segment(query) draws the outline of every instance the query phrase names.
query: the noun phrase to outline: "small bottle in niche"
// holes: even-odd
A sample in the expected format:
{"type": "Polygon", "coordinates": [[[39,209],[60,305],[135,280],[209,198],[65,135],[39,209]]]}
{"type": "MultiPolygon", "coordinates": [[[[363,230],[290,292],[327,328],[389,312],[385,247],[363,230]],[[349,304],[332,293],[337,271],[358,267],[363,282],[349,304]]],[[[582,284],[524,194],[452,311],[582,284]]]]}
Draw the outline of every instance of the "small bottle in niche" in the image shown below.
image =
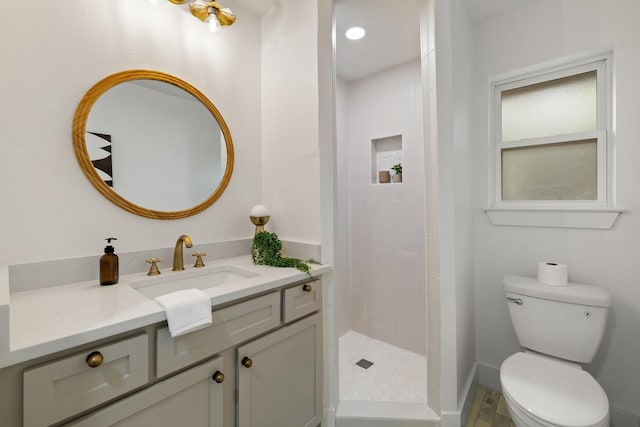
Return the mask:
{"type": "Polygon", "coordinates": [[[108,244],[104,250],[104,255],[100,259],[100,285],[104,286],[109,285],[117,284],[119,279],[119,267],[118,256],[114,252],[114,247],[110,245],[111,240],[118,240],[115,238],[106,238],[108,244]]]}

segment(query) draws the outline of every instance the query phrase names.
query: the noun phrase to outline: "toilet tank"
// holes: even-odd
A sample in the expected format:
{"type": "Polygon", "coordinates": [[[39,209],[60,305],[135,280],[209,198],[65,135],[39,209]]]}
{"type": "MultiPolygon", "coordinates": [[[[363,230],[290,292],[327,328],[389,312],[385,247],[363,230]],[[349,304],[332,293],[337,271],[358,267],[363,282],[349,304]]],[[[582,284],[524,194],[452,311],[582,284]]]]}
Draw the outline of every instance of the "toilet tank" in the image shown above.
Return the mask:
{"type": "Polygon", "coordinates": [[[606,289],[593,286],[574,284],[559,287],[542,284],[534,278],[518,276],[508,276],[503,279],[504,288],[511,318],[518,340],[523,347],[545,354],[572,361],[583,363],[590,363],[598,350],[604,334],[608,310],[611,305],[611,297],[606,289]]]}

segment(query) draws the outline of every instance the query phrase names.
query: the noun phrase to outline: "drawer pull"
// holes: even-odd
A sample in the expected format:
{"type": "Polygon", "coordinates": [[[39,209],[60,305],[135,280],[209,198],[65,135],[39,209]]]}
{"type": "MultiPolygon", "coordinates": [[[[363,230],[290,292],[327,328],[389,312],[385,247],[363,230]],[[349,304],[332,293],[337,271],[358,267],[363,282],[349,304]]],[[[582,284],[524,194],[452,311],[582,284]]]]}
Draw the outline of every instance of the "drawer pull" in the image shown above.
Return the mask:
{"type": "Polygon", "coordinates": [[[313,289],[311,285],[309,284],[304,284],[302,288],[303,291],[306,292],[311,292],[313,289]]]}
{"type": "Polygon", "coordinates": [[[98,367],[103,363],[104,359],[103,355],[98,351],[94,351],[88,355],[86,361],[88,366],[92,368],[94,368],[98,367]]]}
{"type": "Polygon", "coordinates": [[[241,362],[244,367],[249,368],[251,367],[253,363],[252,361],[253,360],[248,357],[244,357],[241,362]]]}
{"type": "Polygon", "coordinates": [[[225,377],[225,376],[222,372],[218,371],[217,371],[213,374],[212,379],[217,383],[221,383],[224,381],[225,377]]]}

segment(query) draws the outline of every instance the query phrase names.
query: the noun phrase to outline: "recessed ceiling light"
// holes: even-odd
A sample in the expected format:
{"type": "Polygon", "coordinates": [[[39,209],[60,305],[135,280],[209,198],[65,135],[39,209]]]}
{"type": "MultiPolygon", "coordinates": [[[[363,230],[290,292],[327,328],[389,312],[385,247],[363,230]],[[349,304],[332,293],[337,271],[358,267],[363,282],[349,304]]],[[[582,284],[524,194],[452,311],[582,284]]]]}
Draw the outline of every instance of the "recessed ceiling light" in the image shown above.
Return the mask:
{"type": "Polygon", "coordinates": [[[346,30],[345,35],[348,39],[353,40],[357,40],[361,39],[366,36],[366,32],[365,28],[357,26],[355,26],[346,30]]]}

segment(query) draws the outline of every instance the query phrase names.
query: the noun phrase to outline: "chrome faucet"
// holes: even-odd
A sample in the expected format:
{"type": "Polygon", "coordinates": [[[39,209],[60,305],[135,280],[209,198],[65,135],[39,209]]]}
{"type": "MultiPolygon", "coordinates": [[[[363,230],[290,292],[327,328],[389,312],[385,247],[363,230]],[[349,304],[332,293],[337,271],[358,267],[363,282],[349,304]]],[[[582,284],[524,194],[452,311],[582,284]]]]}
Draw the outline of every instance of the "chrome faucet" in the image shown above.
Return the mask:
{"type": "Polygon", "coordinates": [[[182,250],[183,243],[187,248],[191,248],[193,244],[191,238],[186,235],[181,235],[178,239],[175,246],[173,258],[173,271],[180,271],[184,270],[183,249],[182,250]]]}

